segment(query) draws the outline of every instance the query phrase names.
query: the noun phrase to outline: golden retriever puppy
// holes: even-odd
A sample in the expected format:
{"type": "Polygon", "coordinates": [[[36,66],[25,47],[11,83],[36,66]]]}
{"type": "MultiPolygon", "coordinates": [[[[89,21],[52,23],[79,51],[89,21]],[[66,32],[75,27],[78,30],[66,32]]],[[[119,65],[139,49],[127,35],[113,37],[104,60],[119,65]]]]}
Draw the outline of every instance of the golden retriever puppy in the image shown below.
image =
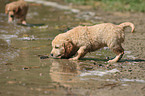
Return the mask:
{"type": "Polygon", "coordinates": [[[53,48],[50,55],[55,58],[70,58],[70,60],[77,60],[83,57],[89,52],[91,52],[101,48],[107,46],[115,53],[118,55],[112,60],[109,60],[109,62],[115,62],[119,61],[122,57],[124,53],[124,49],[122,47],[121,43],[125,42],[124,41],[125,36],[124,29],[129,26],[133,29],[132,30],[131,32],[133,32],[135,27],[133,26],[135,25],[129,22],[126,22],[119,25],[116,25],[109,23],[98,24],[93,26],[79,26],[72,29],[65,33],[60,34],[56,36],[52,42],[52,46],[53,48]],[[77,56],[74,56],[75,55],[77,56]],[[75,57],[72,57],[73,56],[75,57]]]}
{"type": "Polygon", "coordinates": [[[28,9],[28,5],[24,0],[20,0],[18,1],[12,2],[6,5],[5,8],[5,13],[8,14],[8,21],[11,22],[15,19],[13,18],[17,18],[20,19],[20,23],[25,24],[26,24],[26,16],[28,9]]]}

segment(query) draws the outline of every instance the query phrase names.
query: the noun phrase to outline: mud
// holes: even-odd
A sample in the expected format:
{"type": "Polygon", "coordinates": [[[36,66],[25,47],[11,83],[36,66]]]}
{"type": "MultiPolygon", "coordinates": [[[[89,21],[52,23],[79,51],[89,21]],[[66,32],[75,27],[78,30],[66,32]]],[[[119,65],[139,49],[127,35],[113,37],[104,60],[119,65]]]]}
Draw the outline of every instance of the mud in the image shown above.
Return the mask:
{"type": "Polygon", "coordinates": [[[71,8],[81,10],[77,13],[74,13],[70,10],[64,10],[41,3],[41,4],[33,2],[30,3],[30,7],[28,12],[27,19],[28,25],[25,26],[17,24],[17,20],[12,23],[8,23],[7,20],[8,20],[7,15],[4,14],[4,5],[9,1],[7,0],[0,4],[2,4],[0,11],[0,78],[0,96],[65,96],[145,96],[145,64],[145,44],[144,42],[145,38],[145,34],[144,30],[145,26],[144,22],[145,20],[145,13],[115,12],[107,12],[100,9],[95,10],[88,7],[84,10],[84,6],[73,6],[60,1],[56,4],[64,4],[67,8],[71,8]],[[88,26],[100,23],[109,22],[116,24],[121,24],[119,23],[129,21],[135,24],[136,29],[135,33],[131,33],[129,28],[126,29],[126,38],[123,46],[125,50],[125,54],[120,62],[110,64],[106,62],[115,56],[113,52],[106,47],[97,51],[88,54],[82,59],[78,61],[70,61],[66,59],[54,59],[48,56],[51,50],[51,42],[56,35],[67,31],[76,26],[81,25],[88,25],[88,26]]]}

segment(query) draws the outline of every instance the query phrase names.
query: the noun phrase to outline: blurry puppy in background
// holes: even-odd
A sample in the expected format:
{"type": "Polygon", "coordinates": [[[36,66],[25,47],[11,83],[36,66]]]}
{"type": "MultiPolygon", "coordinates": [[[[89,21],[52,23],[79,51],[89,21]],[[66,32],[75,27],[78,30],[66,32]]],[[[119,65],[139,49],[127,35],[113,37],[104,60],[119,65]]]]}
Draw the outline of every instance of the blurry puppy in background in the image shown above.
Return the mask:
{"type": "Polygon", "coordinates": [[[20,0],[18,1],[12,2],[8,4],[6,4],[5,9],[5,13],[8,14],[8,22],[11,22],[15,19],[13,18],[17,18],[20,19],[20,23],[22,24],[26,24],[26,17],[29,5],[28,7],[28,5],[24,0],[20,0]]]}

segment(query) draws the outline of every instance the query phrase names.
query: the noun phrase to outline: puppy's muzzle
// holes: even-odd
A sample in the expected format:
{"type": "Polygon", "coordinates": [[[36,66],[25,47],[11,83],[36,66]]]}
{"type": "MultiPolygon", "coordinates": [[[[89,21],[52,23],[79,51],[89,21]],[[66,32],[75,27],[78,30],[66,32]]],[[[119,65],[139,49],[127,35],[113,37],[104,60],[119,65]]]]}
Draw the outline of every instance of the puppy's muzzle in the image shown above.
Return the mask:
{"type": "Polygon", "coordinates": [[[62,58],[62,55],[61,54],[56,56],[52,53],[51,52],[50,57],[57,58],[62,58]]]}

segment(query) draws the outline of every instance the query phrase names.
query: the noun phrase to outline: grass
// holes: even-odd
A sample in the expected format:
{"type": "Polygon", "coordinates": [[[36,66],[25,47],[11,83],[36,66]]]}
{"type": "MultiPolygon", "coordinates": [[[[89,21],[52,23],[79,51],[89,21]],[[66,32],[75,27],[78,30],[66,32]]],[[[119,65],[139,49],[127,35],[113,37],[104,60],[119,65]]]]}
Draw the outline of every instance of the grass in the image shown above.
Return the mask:
{"type": "Polygon", "coordinates": [[[69,2],[82,5],[90,5],[95,8],[96,6],[96,8],[99,7],[103,8],[104,10],[119,11],[123,11],[138,12],[145,12],[145,0],[66,0],[64,1],[71,3],[69,2]]]}

